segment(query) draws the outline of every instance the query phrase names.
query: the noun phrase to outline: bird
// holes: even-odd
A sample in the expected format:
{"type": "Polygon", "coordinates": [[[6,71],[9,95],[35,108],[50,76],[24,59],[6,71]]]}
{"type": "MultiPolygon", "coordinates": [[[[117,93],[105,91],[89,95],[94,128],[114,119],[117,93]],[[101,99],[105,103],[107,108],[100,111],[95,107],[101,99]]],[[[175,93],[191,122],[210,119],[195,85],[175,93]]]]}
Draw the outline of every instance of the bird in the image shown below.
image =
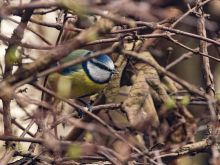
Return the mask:
{"type": "MultiPolygon", "coordinates": [[[[77,65],[70,66],[59,71],[54,73],[51,73],[48,77],[48,87],[52,89],[55,93],[62,97],[70,99],[80,98],[94,94],[99,92],[103,90],[111,79],[115,72],[115,68],[114,63],[109,56],[105,54],[101,54],[100,56],[90,59],[77,65]]],[[[57,65],[61,65],[64,63],[74,60],[78,57],[84,57],[89,56],[94,53],[93,51],[84,49],[77,49],[59,61],[57,65]]]]}

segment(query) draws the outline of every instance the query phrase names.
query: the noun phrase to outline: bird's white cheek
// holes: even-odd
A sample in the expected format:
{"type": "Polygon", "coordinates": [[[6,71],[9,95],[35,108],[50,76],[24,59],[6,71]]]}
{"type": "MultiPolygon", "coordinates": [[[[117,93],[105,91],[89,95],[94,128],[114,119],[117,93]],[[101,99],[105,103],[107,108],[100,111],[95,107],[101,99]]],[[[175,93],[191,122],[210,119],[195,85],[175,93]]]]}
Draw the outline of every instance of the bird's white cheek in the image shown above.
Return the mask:
{"type": "Polygon", "coordinates": [[[100,68],[89,62],[88,61],[88,65],[87,65],[89,72],[90,76],[95,80],[101,82],[107,81],[111,76],[111,73],[110,72],[100,68]]]}

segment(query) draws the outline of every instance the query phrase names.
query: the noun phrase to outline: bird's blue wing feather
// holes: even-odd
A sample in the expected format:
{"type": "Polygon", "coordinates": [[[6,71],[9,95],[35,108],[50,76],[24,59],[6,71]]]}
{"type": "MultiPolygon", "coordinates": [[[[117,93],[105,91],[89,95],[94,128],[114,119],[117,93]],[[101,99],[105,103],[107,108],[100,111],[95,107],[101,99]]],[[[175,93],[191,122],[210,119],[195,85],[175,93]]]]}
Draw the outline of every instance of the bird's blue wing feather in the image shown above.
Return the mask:
{"type": "MultiPolygon", "coordinates": [[[[79,49],[77,50],[76,50],[71,53],[66,57],[61,60],[60,63],[61,64],[74,60],[78,57],[83,56],[89,55],[92,52],[84,49],[79,49]]],[[[82,65],[80,64],[76,65],[74,65],[63,69],[60,73],[63,75],[67,75],[80,69],[82,69],[82,65]]]]}
{"type": "Polygon", "coordinates": [[[60,73],[63,75],[67,75],[71,74],[71,73],[76,71],[80,69],[80,68],[76,66],[71,66],[73,67],[64,68],[60,73]]]}
{"type": "Polygon", "coordinates": [[[96,57],[96,60],[100,61],[100,62],[105,64],[109,62],[107,61],[111,61],[111,58],[108,56],[104,54],[103,55],[96,57]]]}

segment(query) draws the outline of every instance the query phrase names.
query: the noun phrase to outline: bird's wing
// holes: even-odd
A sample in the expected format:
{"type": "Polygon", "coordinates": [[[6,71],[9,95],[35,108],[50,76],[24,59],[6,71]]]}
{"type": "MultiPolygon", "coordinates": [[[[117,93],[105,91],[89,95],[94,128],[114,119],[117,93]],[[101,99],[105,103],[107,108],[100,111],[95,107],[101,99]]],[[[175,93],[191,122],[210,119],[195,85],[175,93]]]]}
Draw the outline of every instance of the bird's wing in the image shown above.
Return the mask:
{"type": "MultiPolygon", "coordinates": [[[[76,50],[71,53],[60,61],[60,65],[61,64],[74,60],[79,57],[85,56],[90,54],[90,51],[83,49],[80,49],[76,50]]],[[[64,70],[61,70],[61,74],[63,75],[67,75],[71,73],[72,72],[76,71],[80,69],[82,69],[82,65],[80,64],[72,66],[62,69],[64,70]]]]}

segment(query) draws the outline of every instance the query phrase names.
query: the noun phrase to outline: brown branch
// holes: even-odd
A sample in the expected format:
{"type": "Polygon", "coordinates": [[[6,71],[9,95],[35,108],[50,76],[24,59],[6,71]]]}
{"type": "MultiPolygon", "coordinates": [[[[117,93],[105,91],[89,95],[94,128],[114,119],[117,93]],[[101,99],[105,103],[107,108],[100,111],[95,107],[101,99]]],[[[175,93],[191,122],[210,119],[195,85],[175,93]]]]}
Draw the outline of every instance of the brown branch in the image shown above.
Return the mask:
{"type": "Polygon", "coordinates": [[[38,21],[34,19],[30,19],[30,22],[43,26],[48,27],[54,28],[58,30],[64,29],[65,30],[77,32],[81,32],[84,30],[79,28],[74,27],[70,27],[68,28],[64,26],[62,25],[64,24],[58,23],[52,23],[46,22],[38,21]]]}
{"type": "MultiPolygon", "coordinates": [[[[203,62],[202,68],[205,84],[206,87],[205,87],[207,94],[208,94],[213,97],[215,95],[214,82],[213,77],[210,66],[209,60],[210,59],[206,57],[202,57],[202,64],[203,62]]],[[[202,8],[200,7],[198,7],[197,10],[200,17],[198,21],[198,32],[200,36],[206,37],[207,35],[206,36],[205,19],[205,15],[202,8]]],[[[200,47],[199,45],[200,52],[207,54],[208,54],[207,46],[207,42],[205,41],[200,41],[200,47]]],[[[199,4],[202,2],[199,0],[199,4]]]]}
{"type": "Polygon", "coordinates": [[[186,12],[174,22],[171,26],[173,28],[183,19],[191,13],[195,11],[197,7],[199,8],[205,5],[209,2],[213,0],[206,0],[200,3],[196,6],[192,8],[186,12]]]}
{"type": "MultiPolygon", "coordinates": [[[[4,135],[8,136],[12,135],[12,122],[10,108],[11,99],[12,99],[8,94],[6,97],[2,97],[3,107],[3,113],[4,131],[4,135]]],[[[26,10],[25,10],[20,22],[16,28],[15,28],[11,37],[11,40],[17,40],[20,42],[22,39],[29,20],[33,12],[33,9],[28,9],[26,10]]],[[[13,57],[11,56],[16,56],[15,54],[17,49],[17,45],[11,44],[10,43],[7,49],[6,48],[5,59],[5,68],[3,76],[5,79],[11,76],[14,64],[13,62],[12,64],[13,57]]],[[[15,151],[9,148],[12,143],[9,143],[7,140],[6,143],[6,152],[8,152],[6,156],[3,156],[0,162],[1,165],[7,164],[7,163],[13,155],[15,151]]]]}
{"type": "Polygon", "coordinates": [[[208,42],[209,42],[218,46],[220,46],[220,42],[214,40],[209,38],[198,35],[192,33],[186,32],[181,30],[168,27],[154,23],[145,22],[141,21],[137,21],[136,24],[137,25],[142,25],[142,26],[144,25],[152,29],[159,29],[173,33],[178,34],[176,35],[181,35],[190,37],[201,40],[208,42]]]}
{"type": "Polygon", "coordinates": [[[174,151],[169,153],[163,154],[159,155],[161,156],[155,157],[154,156],[154,160],[159,159],[157,158],[167,159],[171,159],[169,158],[176,159],[178,157],[185,155],[194,154],[202,152],[206,150],[209,150],[211,146],[212,146],[214,142],[213,139],[209,138],[207,138],[207,139],[190,144],[185,145],[181,147],[180,147],[174,151]]]}
{"type": "Polygon", "coordinates": [[[57,10],[59,10],[59,8],[55,7],[55,8],[47,10],[48,11],[34,11],[33,15],[43,15],[53,12],[57,10]]]}
{"type": "Polygon", "coordinates": [[[42,144],[43,142],[43,140],[42,139],[32,138],[28,138],[24,137],[26,138],[22,137],[8,136],[0,135],[0,140],[4,141],[8,141],[21,142],[25,142],[38,143],[42,144]]]}
{"type": "MultiPolygon", "coordinates": [[[[43,50],[50,50],[55,48],[55,46],[45,46],[30,44],[21,42],[17,40],[12,40],[8,37],[2,34],[0,34],[0,40],[5,41],[3,42],[8,42],[9,44],[13,44],[18,45],[24,48],[32,49],[43,50]]],[[[118,38],[108,38],[104,39],[101,39],[89,42],[82,46],[86,46],[100,44],[109,43],[118,42],[121,40],[118,38]]],[[[139,38],[157,38],[166,36],[166,34],[148,34],[144,35],[138,35],[139,38]]],[[[123,39],[123,40],[128,41],[130,41],[135,40],[130,36],[128,36],[123,39]]],[[[64,45],[60,45],[58,46],[62,46],[64,45]]]]}
{"type": "MultiPolygon", "coordinates": [[[[11,98],[9,97],[4,97],[2,98],[3,106],[3,112],[4,130],[4,134],[7,136],[12,135],[12,124],[10,110],[10,106],[11,98]]],[[[16,40],[21,41],[23,37],[25,28],[27,27],[27,24],[33,12],[33,9],[29,9],[31,10],[25,10],[25,11],[21,19],[21,21],[18,25],[14,31],[12,35],[11,40],[16,40]]],[[[13,66],[14,64],[10,61],[12,61],[12,57],[10,56],[16,56],[12,51],[17,49],[17,46],[13,44],[9,44],[8,48],[6,49],[5,58],[5,71],[3,75],[4,79],[5,78],[9,77],[12,73],[13,66]]]]}
{"type": "MultiPolygon", "coordinates": [[[[114,103],[112,104],[106,104],[94,106],[92,106],[91,111],[94,112],[102,110],[114,110],[120,108],[121,104],[114,103]]],[[[52,129],[56,126],[62,123],[63,122],[68,120],[70,118],[78,116],[76,115],[78,114],[74,113],[73,114],[65,116],[62,116],[58,118],[56,122],[55,122],[51,125],[50,129],[52,129]]]]}
{"type": "MultiPolygon", "coordinates": [[[[40,34],[35,31],[29,26],[27,26],[26,29],[30,31],[43,41],[47,44],[50,45],[52,45],[47,39],[40,34]]],[[[19,24],[19,22],[12,18],[8,17],[7,19],[15,23],[19,24]]]]}
{"type": "Polygon", "coordinates": [[[54,48],[56,46],[48,46],[34,45],[26,43],[21,42],[20,40],[12,39],[8,37],[3,34],[0,34],[0,40],[4,41],[5,42],[9,42],[7,43],[12,44],[20,46],[25,48],[34,49],[46,50],[50,50],[54,48]]]}
{"type": "MultiPolygon", "coordinates": [[[[186,57],[182,57],[181,60],[181,61],[185,59],[185,58],[189,58],[190,55],[188,55],[190,53],[192,53],[196,55],[201,55],[199,56],[205,57],[214,61],[220,62],[220,59],[209,55],[208,52],[200,51],[198,50],[200,49],[192,49],[189,47],[179,42],[173,38],[168,34],[167,37],[169,40],[181,47],[189,51],[190,51],[187,55],[183,55],[186,57]]],[[[168,65],[166,68],[168,70],[172,67],[176,65],[178,63],[179,63],[179,59],[180,60],[179,58],[178,62],[176,62],[168,65]]]]}
{"type": "Polygon", "coordinates": [[[41,90],[48,94],[53,96],[65,102],[71,106],[72,106],[80,110],[84,113],[90,116],[104,126],[116,137],[121,140],[127,144],[133,149],[137,152],[139,153],[143,153],[141,151],[132,144],[119,134],[109,125],[103,120],[99,117],[96,115],[90,112],[87,107],[83,107],[73,102],[72,102],[67,99],[61,97],[52,91],[46,88],[39,84],[35,83],[36,84],[33,84],[36,88],[41,90]]]}
{"type": "Polygon", "coordinates": [[[45,8],[56,7],[61,4],[57,2],[51,2],[41,1],[37,1],[39,2],[24,3],[20,5],[11,5],[5,8],[1,8],[0,10],[2,11],[0,14],[3,15],[7,13],[8,14],[16,10],[32,9],[45,8]]]}
{"type": "MultiPolygon", "coordinates": [[[[172,62],[168,65],[166,67],[167,71],[168,70],[175,66],[181,62],[192,57],[194,52],[196,55],[199,51],[199,47],[198,47],[194,49],[192,49],[190,48],[189,52],[183,54],[178,58],[172,62]]],[[[212,45],[211,43],[207,43],[207,47],[208,47],[212,45]]],[[[216,40],[219,42],[220,42],[220,39],[216,40]]],[[[199,52],[202,54],[206,55],[208,57],[206,54],[199,52]]],[[[214,60],[213,57],[212,59],[214,60]]]]}
{"type": "Polygon", "coordinates": [[[20,142],[29,142],[34,143],[43,144],[50,150],[54,151],[67,152],[67,148],[68,149],[72,146],[81,146],[79,147],[83,150],[81,151],[85,151],[87,150],[92,153],[97,153],[102,155],[115,164],[117,164],[122,165],[119,160],[120,160],[120,157],[123,157],[118,153],[117,153],[111,149],[104,146],[97,145],[95,144],[89,143],[83,142],[85,143],[78,142],[64,141],[65,140],[59,141],[58,140],[51,138],[52,139],[47,139],[50,138],[46,136],[45,139],[35,138],[13,137],[15,136],[1,136],[0,134],[0,140],[7,141],[7,142],[11,141],[20,142]],[[52,146],[52,144],[54,145],[56,146],[52,146]]]}

